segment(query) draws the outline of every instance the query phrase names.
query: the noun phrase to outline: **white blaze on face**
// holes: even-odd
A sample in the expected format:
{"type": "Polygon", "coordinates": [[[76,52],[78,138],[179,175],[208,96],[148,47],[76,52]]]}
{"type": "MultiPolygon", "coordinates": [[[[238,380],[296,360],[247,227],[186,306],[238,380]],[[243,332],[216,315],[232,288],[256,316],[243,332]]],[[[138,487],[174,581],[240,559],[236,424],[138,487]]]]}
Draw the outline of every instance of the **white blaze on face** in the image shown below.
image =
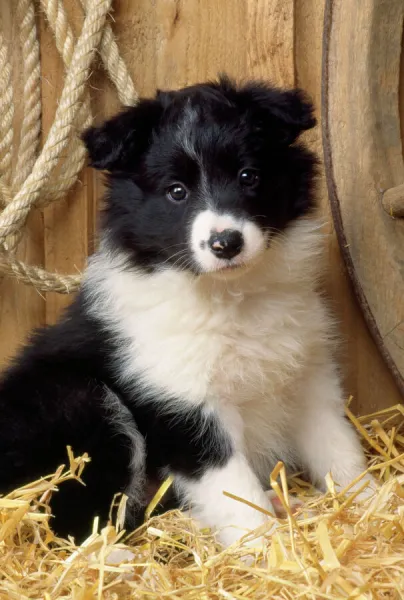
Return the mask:
{"type": "Polygon", "coordinates": [[[208,209],[199,213],[194,220],[191,227],[191,235],[190,239],[191,247],[195,260],[203,272],[214,272],[247,265],[262,254],[266,247],[267,238],[259,226],[247,219],[238,219],[231,215],[227,214],[220,214],[208,209]],[[229,260],[216,257],[208,243],[212,233],[219,233],[225,230],[231,230],[240,232],[243,239],[243,246],[239,254],[229,260]]]}

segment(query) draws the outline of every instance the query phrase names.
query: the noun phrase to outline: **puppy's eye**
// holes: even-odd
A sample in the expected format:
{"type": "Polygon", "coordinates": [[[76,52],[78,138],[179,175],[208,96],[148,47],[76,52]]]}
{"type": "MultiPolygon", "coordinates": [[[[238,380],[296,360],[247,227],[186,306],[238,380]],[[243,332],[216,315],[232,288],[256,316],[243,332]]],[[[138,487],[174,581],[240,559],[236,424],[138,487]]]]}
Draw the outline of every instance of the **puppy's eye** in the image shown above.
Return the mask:
{"type": "Polygon", "coordinates": [[[185,200],[188,196],[188,192],[184,185],[180,183],[175,183],[168,188],[166,193],[168,198],[172,201],[176,202],[180,202],[185,200]]]}
{"type": "Polygon", "coordinates": [[[240,170],[238,177],[239,177],[239,181],[242,186],[250,188],[256,188],[260,181],[260,177],[258,169],[248,168],[244,169],[240,170]]]}

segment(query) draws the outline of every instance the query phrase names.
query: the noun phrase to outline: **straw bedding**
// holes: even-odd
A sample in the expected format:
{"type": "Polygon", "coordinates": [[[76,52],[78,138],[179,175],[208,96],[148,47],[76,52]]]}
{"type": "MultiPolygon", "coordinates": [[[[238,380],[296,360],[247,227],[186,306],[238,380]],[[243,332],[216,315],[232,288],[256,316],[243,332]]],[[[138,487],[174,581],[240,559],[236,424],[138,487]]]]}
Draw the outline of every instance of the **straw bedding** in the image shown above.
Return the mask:
{"type": "Polygon", "coordinates": [[[99,532],[96,520],[92,535],[78,548],[73,541],[55,538],[49,524],[52,492],[67,479],[85,477],[85,464],[89,457],[75,458],[69,451],[69,468],[61,467],[55,474],[18,490],[0,499],[0,599],[19,599],[31,598],[48,600],[62,598],[79,600],[140,598],[199,599],[334,599],[346,598],[365,599],[404,598],[404,407],[400,405],[356,420],[347,408],[347,413],[362,436],[369,458],[369,468],[380,481],[380,488],[370,500],[358,505],[349,491],[337,494],[330,478],[328,494],[320,496],[297,477],[292,478],[287,489],[285,470],[280,464],[271,475],[271,484],[284,507],[286,519],[280,519],[277,531],[268,541],[265,556],[258,554],[250,561],[241,560],[249,551],[241,545],[222,551],[209,531],[200,531],[190,518],[178,511],[151,518],[137,531],[129,535],[119,529],[125,507],[125,498],[118,498],[111,510],[111,525],[99,532]],[[304,505],[295,515],[289,507],[289,494],[297,495],[304,505]]]}

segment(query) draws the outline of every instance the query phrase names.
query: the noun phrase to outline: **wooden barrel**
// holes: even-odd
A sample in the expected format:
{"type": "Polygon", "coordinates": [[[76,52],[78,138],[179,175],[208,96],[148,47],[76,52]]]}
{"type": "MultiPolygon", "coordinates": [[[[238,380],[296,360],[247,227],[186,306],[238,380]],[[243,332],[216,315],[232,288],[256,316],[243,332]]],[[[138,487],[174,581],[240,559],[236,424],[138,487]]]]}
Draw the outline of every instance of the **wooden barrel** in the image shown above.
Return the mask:
{"type": "Polygon", "coordinates": [[[404,394],[404,168],[399,108],[400,64],[403,30],[404,4],[403,0],[363,0],[356,2],[345,0],[327,0],[324,35],[322,108],[323,106],[323,142],[327,181],[335,227],[350,278],[373,338],[404,394]]]}

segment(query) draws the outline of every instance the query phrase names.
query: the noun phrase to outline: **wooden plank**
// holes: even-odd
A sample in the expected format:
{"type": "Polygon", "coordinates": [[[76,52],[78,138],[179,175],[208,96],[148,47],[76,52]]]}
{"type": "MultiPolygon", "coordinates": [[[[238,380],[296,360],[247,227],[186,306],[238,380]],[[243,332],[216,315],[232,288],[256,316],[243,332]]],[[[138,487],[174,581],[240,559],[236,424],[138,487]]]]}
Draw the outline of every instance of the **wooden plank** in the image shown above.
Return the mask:
{"type": "MultiPolygon", "coordinates": [[[[32,329],[41,325],[45,322],[45,301],[35,290],[18,283],[10,278],[0,279],[0,368],[5,365],[16,349],[26,338],[32,329]]],[[[15,105],[14,123],[16,143],[18,143],[18,132],[20,128],[23,116],[22,95],[23,86],[21,52],[16,16],[17,2],[11,2],[7,0],[0,0],[0,26],[5,39],[10,43],[13,72],[14,99],[15,105]]],[[[43,264],[43,223],[40,211],[34,211],[28,219],[24,236],[18,248],[17,257],[26,262],[39,265],[43,264]]],[[[14,165],[16,161],[16,152],[14,152],[14,165]]]]}
{"type": "MultiPolygon", "coordinates": [[[[247,0],[239,0],[218,2],[214,0],[156,0],[151,3],[147,0],[139,0],[135,5],[127,0],[115,4],[114,29],[117,33],[122,51],[140,92],[145,95],[153,93],[157,87],[178,87],[217,76],[223,70],[235,77],[244,78],[255,76],[268,78],[280,85],[292,85],[294,80],[293,49],[293,0],[247,0]]],[[[96,112],[109,112],[101,97],[96,105],[102,107],[96,112]]]]}
{"type": "MultiPolygon", "coordinates": [[[[324,286],[328,300],[337,317],[343,340],[338,357],[342,367],[346,394],[354,396],[354,410],[362,414],[398,403],[401,399],[401,395],[376,346],[370,335],[344,269],[338,241],[333,226],[323,165],[320,165],[320,173],[317,187],[321,214],[327,223],[327,269],[324,286]]],[[[306,142],[322,157],[321,122],[321,97],[322,41],[325,1],[309,0],[302,0],[295,4],[295,59],[297,84],[308,91],[316,104],[320,126],[306,134],[306,142]]]]}
{"type": "Polygon", "coordinates": [[[294,25],[295,3],[283,0],[259,1],[249,0],[248,5],[248,30],[247,38],[248,76],[269,80],[277,85],[292,88],[295,84],[294,45],[294,25]]]}
{"type": "Polygon", "coordinates": [[[398,85],[404,9],[403,0],[366,0],[360,5],[342,0],[330,0],[327,5],[324,68],[324,117],[323,138],[328,184],[334,220],[348,272],[372,336],[403,393],[404,389],[404,338],[401,326],[404,322],[404,273],[403,268],[404,220],[393,218],[384,211],[381,200],[383,190],[397,186],[404,181],[404,171],[398,109],[398,85]]]}

